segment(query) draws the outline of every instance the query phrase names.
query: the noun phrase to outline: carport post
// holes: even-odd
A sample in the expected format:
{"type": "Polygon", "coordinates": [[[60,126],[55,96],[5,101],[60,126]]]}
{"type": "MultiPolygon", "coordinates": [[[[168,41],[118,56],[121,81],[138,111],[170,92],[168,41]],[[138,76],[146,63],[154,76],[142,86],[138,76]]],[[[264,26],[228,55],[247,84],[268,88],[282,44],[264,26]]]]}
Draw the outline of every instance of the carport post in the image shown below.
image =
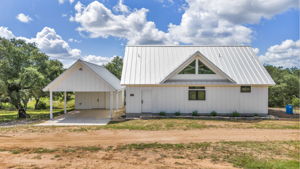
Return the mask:
{"type": "Polygon", "coordinates": [[[110,117],[112,120],[113,106],[113,93],[114,92],[110,91],[110,117]]]}
{"type": "Polygon", "coordinates": [[[118,93],[120,92],[116,91],[116,110],[118,110],[118,106],[119,108],[118,104],[119,100],[118,102],[119,97],[118,99],[118,93]]]}
{"type": "Polygon", "coordinates": [[[50,91],[50,119],[53,119],[53,98],[52,91],[50,91]]]}
{"type": "Polygon", "coordinates": [[[64,91],[64,111],[65,115],[67,112],[66,105],[67,107],[66,98],[66,91],[64,91]]]}

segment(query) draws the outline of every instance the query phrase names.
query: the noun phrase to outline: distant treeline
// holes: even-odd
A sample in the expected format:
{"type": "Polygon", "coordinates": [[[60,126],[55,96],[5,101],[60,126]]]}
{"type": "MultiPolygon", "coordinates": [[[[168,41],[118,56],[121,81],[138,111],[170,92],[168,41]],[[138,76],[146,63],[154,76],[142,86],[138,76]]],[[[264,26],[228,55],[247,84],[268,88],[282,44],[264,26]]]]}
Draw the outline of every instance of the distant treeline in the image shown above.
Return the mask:
{"type": "Polygon", "coordinates": [[[300,101],[299,96],[300,76],[300,69],[295,67],[293,68],[289,68],[277,67],[269,65],[264,66],[272,77],[276,84],[276,85],[269,88],[269,106],[272,107],[282,107],[286,105],[287,104],[292,104],[295,106],[299,107],[300,101]]]}

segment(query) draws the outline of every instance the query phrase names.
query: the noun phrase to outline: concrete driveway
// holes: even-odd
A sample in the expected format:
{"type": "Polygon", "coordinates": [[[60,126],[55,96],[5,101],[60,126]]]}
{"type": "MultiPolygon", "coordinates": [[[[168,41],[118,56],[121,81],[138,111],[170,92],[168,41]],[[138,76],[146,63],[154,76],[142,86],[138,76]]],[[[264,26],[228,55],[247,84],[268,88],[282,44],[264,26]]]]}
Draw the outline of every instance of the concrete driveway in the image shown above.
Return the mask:
{"type": "Polygon", "coordinates": [[[97,109],[91,109],[89,110],[76,110],[69,112],[66,114],[58,117],[52,120],[48,120],[48,121],[35,125],[37,126],[69,126],[88,125],[105,125],[110,121],[110,117],[109,110],[97,109]]]}

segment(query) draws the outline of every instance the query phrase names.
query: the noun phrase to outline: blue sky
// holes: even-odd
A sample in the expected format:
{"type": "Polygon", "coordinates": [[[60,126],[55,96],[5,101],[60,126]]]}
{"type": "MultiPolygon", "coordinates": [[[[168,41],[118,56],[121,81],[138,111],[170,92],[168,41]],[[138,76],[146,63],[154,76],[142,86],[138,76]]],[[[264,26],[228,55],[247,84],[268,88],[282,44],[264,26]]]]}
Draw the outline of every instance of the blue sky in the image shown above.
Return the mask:
{"type": "Polygon", "coordinates": [[[135,0],[101,0],[97,1],[91,0],[80,1],[76,0],[2,0],[0,8],[0,36],[8,38],[22,38],[29,42],[35,42],[40,49],[46,53],[53,59],[60,59],[66,67],[79,58],[95,63],[102,64],[108,62],[116,55],[123,56],[125,45],[145,44],[198,45],[250,45],[254,48],[261,62],[286,67],[299,66],[300,45],[299,36],[299,12],[297,0],[274,0],[270,1],[252,0],[152,0],[145,1],[135,0]]]}

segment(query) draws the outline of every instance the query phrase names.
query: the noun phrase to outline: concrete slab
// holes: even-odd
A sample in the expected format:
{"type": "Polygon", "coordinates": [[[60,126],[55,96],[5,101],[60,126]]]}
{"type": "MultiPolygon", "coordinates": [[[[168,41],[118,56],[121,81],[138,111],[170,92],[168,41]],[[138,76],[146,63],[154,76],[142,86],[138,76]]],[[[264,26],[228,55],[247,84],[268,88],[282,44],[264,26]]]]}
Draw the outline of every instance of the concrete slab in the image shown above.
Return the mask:
{"type": "Polygon", "coordinates": [[[85,126],[90,125],[88,126],[95,125],[106,125],[110,121],[110,117],[109,110],[96,109],[93,109],[89,110],[75,110],[64,115],[56,118],[52,120],[49,120],[39,124],[34,125],[36,126],[85,126]]]}

